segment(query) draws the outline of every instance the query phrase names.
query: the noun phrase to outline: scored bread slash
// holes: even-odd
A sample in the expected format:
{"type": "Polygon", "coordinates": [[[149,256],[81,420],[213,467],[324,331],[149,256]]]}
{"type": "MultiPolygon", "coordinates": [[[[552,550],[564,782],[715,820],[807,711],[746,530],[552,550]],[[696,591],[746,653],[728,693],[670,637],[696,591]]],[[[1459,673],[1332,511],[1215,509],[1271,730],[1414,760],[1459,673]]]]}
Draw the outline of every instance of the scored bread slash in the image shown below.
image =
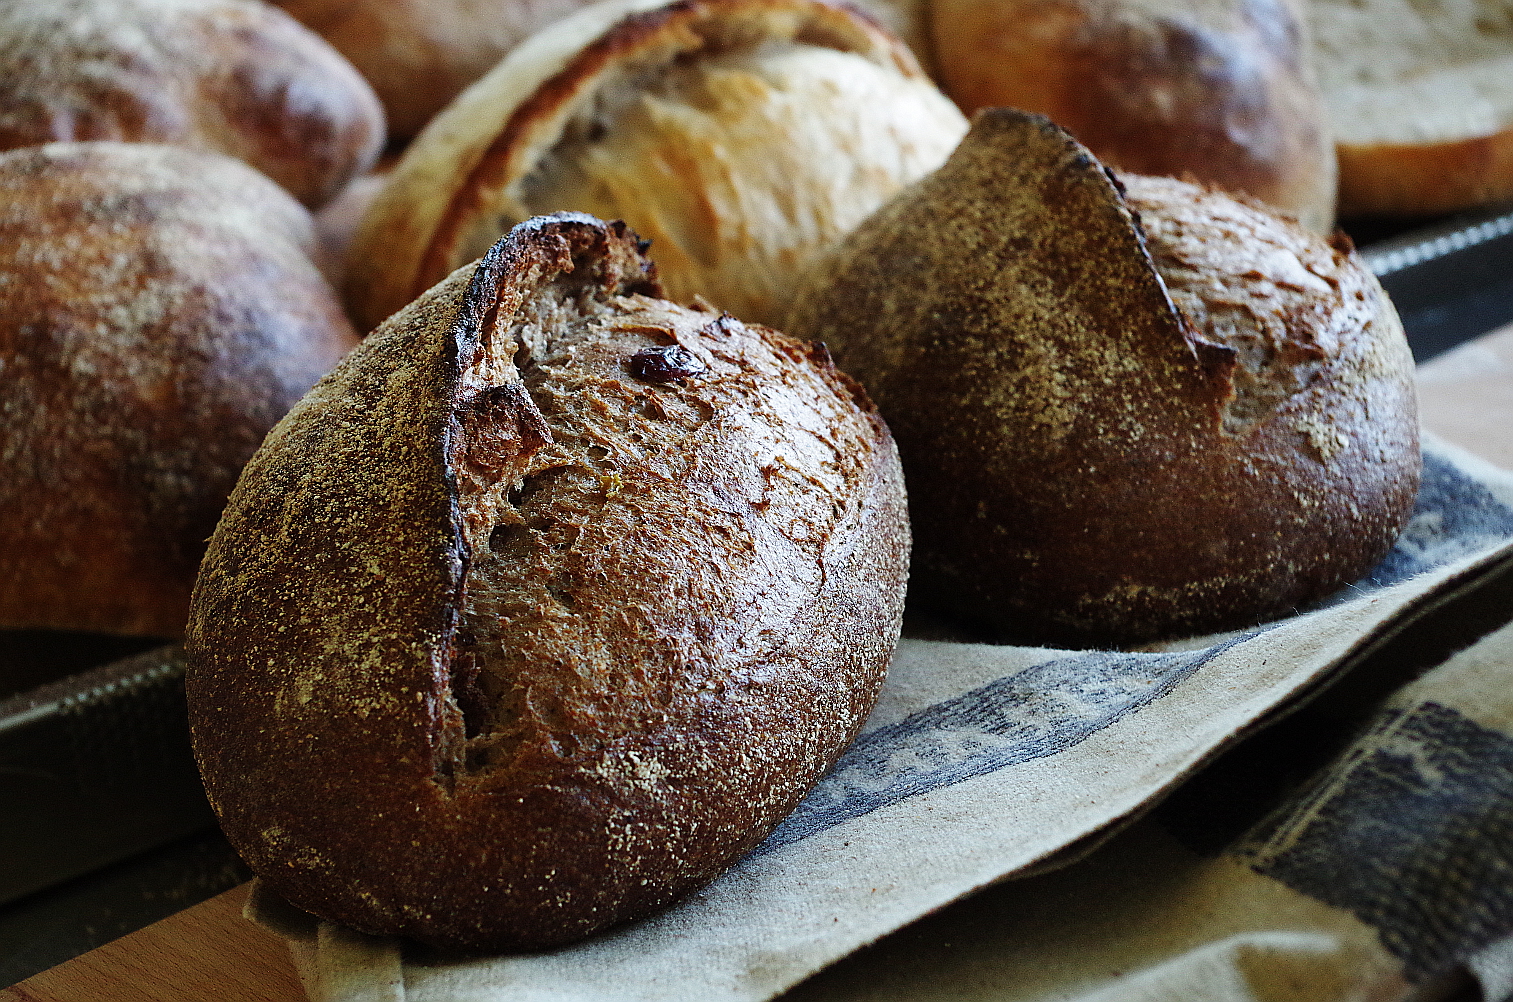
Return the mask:
{"type": "Polygon", "coordinates": [[[613,0],[587,8],[539,32],[450,104],[409,147],[359,229],[350,257],[345,296],[359,327],[370,328],[456,268],[480,255],[512,225],[539,213],[573,209],[625,220],[654,245],[663,281],[675,300],[702,295],[745,320],[773,324],[786,308],[790,288],[814,259],[903,186],[939,166],[967,129],[964,117],[926,76],[904,44],[851,5],[815,0],[613,0]]]}
{"type": "Polygon", "coordinates": [[[901,475],[889,433],[862,391],[813,347],[716,312],[666,302],[633,232],[581,214],[534,218],[390,320],[289,414],[248,465],[212,541],[193,600],[187,686],[196,754],[226,835],[270,888],[301,908],[356,929],[467,949],[540,949],[661,908],[711,879],[765,836],[836,759],[873,705],[899,632],[909,544],[901,475]]]}
{"type": "Polygon", "coordinates": [[[1389,549],[1413,506],[1421,471],[1412,358],[1392,304],[1343,239],[1329,243],[1258,207],[1181,181],[1113,175],[1067,133],[1040,117],[1000,108],[978,113],[972,131],[944,167],[863,223],[799,294],[787,329],[829,343],[842,367],[865,383],[896,435],[907,474],[916,547],[911,597],[1037,642],[1120,645],[1242,627],[1290,613],[1362,577],[1389,549]]]}

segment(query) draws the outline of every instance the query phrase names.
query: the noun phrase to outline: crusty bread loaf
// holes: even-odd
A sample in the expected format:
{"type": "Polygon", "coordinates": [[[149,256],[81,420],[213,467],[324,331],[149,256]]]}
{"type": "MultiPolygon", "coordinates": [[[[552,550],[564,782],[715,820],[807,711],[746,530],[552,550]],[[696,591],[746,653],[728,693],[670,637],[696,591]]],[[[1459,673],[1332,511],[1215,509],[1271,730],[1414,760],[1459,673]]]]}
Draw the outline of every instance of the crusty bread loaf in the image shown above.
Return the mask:
{"type": "Polygon", "coordinates": [[[797,301],[790,328],[831,344],[842,367],[865,383],[894,430],[905,465],[916,544],[911,597],[980,620],[1022,639],[1081,644],[1123,644],[1244,626],[1290,612],[1360,577],[1388,550],[1413,504],[1420,475],[1412,360],[1392,305],[1344,242],[1330,244],[1254,206],[1179,181],[1127,177],[1128,191],[1082,147],[1045,119],[1003,109],[982,113],[948,164],[860,226],[797,301]]]}
{"type": "Polygon", "coordinates": [[[90,630],[169,637],[182,634],[199,557],[240,468],[274,422],[357,341],[334,295],[309,258],[316,242],[309,214],[284,191],[244,165],[227,158],[164,146],[100,142],[50,145],[0,154],[0,503],[0,627],[90,630]]]}
{"type": "Polygon", "coordinates": [[[1135,173],[1183,177],[1259,198],[1317,232],[1329,232],[1334,216],[1336,164],[1298,0],[990,0],[933,0],[931,8],[937,72],[945,90],[969,113],[981,107],[1008,106],[1044,114],[1068,130],[1111,167],[1135,173]]]}
{"type": "Polygon", "coordinates": [[[924,76],[903,44],[854,9],[820,0],[627,0],[593,6],[535,35],[453,103],[410,147],[360,229],[348,269],[347,302],[360,327],[370,327],[491,245],[507,227],[535,213],[569,209],[624,219],[655,244],[661,274],[674,300],[701,295],[746,320],[771,323],[785,310],[793,283],[816,256],[906,183],[939,165],[967,128],[964,119],[924,76]]]}
{"type": "Polygon", "coordinates": [[[383,104],[391,134],[400,138],[414,137],[433,116],[533,32],[584,6],[589,0],[273,0],[280,7],[330,42],[370,81],[383,104]]]}
{"type": "Polygon", "coordinates": [[[288,16],[257,0],[49,0],[0,3],[0,151],[60,140],[112,140],[167,143],[226,154],[245,161],[277,181],[308,206],[318,207],[374,162],[384,138],[382,111],[370,87],[335,50],[288,16]]]}
{"type": "Polygon", "coordinates": [[[1513,4],[1505,0],[1449,0],[1429,5],[1399,0],[1311,0],[1320,76],[1337,142],[1340,167],[1340,212],[1350,214],[1427,214],[1447,212],[1513,199],[1513,4]]]}
{"type": "Polygon", "coordinates": [[[712,878],[781,820],[849,743],[876,696],[900,626],[908,547],[901,474],[889,434],[858,386],[834,369],[825,350],[710,312],[661,301],[652,268],[624,226],[569,213],[530,221],[386,323],[287,416],[248,465],[211,543],[194,596],[187,684],[195,750],[226,835],[271,888],[300,907],[363,931],[405,935],[447,947],[500,949],[548,947],[654,910],[712,878]]]}

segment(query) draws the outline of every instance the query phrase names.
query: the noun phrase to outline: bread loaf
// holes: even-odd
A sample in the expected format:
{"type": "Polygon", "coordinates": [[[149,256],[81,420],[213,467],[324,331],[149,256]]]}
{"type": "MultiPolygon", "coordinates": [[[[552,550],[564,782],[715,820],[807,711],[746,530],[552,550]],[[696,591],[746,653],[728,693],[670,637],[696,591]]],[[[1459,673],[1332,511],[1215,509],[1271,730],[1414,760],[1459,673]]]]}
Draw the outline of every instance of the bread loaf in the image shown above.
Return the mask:
{"type": "Polygon", "coordinates": [[[390,320],[288,415],[249,464],[212,540],[195,593],[187,686],[195,747],[209,795],[228,837],[270,888],[300,907],[362,931],[404,935],[449,948],[534,949],[562,943],[659,908],[710,879],[763,838],[841,753],[873,703],[898,634],[909,543],[900,472],[889,434],[858,387],[834,369],[825,350],[710,312],[662,301],[652,268],[624,226],[566,213],[530,221],[390,320]]]}
{"type": "Polygon", "coordinates": [[[242,465],[277,419],[357,341],[335,297],[310,260],[316,240],[309,213],[271,181],[229,158],[163,146],[100,142],[50,145],[0,154],[0,470],[0,627],[72,629],[171,637],[183,633],[192,585],[203,547],[242,465]]]}
{"type": "Polygon", "coordinates": [[[1513,5],[1505,0],[1461,0],[1427,5],[1398,0],[1311,0],[1320,75],[1336,139],[1340,165],[1340,212],[1348,214],[1406,215],[1444,213],[1513,199],[1513,5]]]}
{"type": "Polygon", "coordinates": [[[536,213],[571,209],[624,220],[655,244],[661,274],[675,300],[701,295],[746,320],[773,324],[786,308],[793,283],[818,255],[903,185],[937,166],[965,131],[966,121],[929,82],[903,44],[852,8],[819,0],[630,0],[593,6],[535,35],[453,103],[410,147],[360,228],[348,269],[347,302],[360,327],[371,327],[460,265],[479,256],[511,225],[536,213]]]}
{"type": "Polygon", "coordinates": [[[979,113],[970,134],[946,165],[873,216],[849,238],[796,302],[790,329],[829,342],[842,366],[865,383],[894,430],[905,465],[916,544],[911,598],[977,619],[1019,639],[1060,644],[1125,644],[1239,627],[1292,612],[1364,575],[1391,545],[1414,502],[1420,471],[1412,360],[1392,305],[1341,237],[1329,244],[1259,208],[1183,182],[1125,176],[1124,185],[1069,136],[1042,118],[1002,109],[979,113]]]}
{"type": "Polygon", "coordinates": [[[1260,199],[1319,233],[1328,233],[1334,218],[1336,163],[1311,57],[1305,17],[1296,0],[932,0],[931,9],[938,73],[944,89],[969,113],[981,107],[1008,106],[1044,114],[1068,130],[1104,162],[1121,171],[1186,178],[1260,199]]]}
{"type": "Polygon", "coordinates": [[[461,91],[482,76],[530,34],[584,6],[587,0],[290,0],[275,0],[278,6],[331,43],[370,81],[382,102],[391,134],[399,138],[411,138],[461,91]]]}
{"type": "Polygon", "coordinates": [[[285,14],[258,0],[50,0],[0,3],[0,150],[71,140],[114,140],[173,144],[237,157],[274,179],[309,207],[318,207],[374,162],[384,138],[382,111],[370,87],[335,50],[285,14]]]}

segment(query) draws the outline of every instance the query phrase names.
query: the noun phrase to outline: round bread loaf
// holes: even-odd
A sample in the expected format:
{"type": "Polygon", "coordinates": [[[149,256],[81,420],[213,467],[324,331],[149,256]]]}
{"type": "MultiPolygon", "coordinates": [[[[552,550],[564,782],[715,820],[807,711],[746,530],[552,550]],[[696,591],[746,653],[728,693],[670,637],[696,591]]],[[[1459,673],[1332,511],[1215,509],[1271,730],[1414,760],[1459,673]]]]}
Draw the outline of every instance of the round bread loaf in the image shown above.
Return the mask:
{"type": "Polygon", "coordinates": [[[966,130],[964,118],[924,75],[904,45],[854,8],[821,0],[619,0],[593,6],[536,34],[462,95],[412,143],[360,228],[348,265],[347,302],[359,327],[372,327],[460,265],[479,256],[510,226],[541,211],[578,210],[625,220],[656,245],[661,277],[676,301],[702,295],[746,320],[773,324],[786,308],[793,284],[817,256],[905,184],[939,165],[966,130]]]}
{"type": "Polygon", "coordinates": [[[320,206],[375,160],[384,139],[383,112],[367,82],[336,51],[287,15],[258,0],[47,0],[45,3],[0,2],[0,150],[68,140],[112,140],[165,143],[227,154],[253,165],[311,207],[320,206]]]}
{"type": "Polygon", "coordinates": [[[0,154],[0,529],[0,627],[75,629],[169,637],[183,633],[193,581],[203,548],[242,465],[277,419],[357,341],[334,295],[309,258],[316,243],[310,215],[283,190],[241,163],[223,157],[163,146],[103,142],[49,145],[0,154]]]}
{"type": "Polygon", "coordinates": [[[790,329],[832,344],[842,365],[865,383],[893,429],[905,464],[916,547],[910,597],[986,623],[1023,640],[1064,644],[1126,644],[1250,625],[1314,601],[1363,575],[1388,550],[1415,501],[1420,465],[1412,358],[1388,298],[1342,239],[1330,244],[1252,205],[1178,181],[1128,177],[1128,192],[1087,150],[1043,118],[1002,109],[978,114],[971,133],[944,167],[879,212],[853,234],[796,302],[790,329]]]}
{"type": "Polygon", "coordinates": [[[248,465],[211,542],[196,590],[188,641],[188,694],[196,757],[226,835],[270,888],[300,907],[364,932],[405,935],[447,948],[526,949],[559,944],[658,909],[714,877],[784,818],[851,740],[876,697],[899,630],[909,541],[900,470],[889,434],[858,386],[835,370],[823,348],[660,298],[652,267],[625,226],[568,213],[529,221],[390,320],[287,416],[248,465]]]}
{"type": "Polygon", "coordinates": [[[1296,0],[933,0],[931,6],[938,72],[943,88],[969,113],[983,107],[1008,106],[1044,114],[1075,135],[1109,166],[1134,173],[1182,177],[1260,199],[1317,232],[1329,232],[1334,216],[1336,165],[1324,107],[1314,75],[1304,18],[1296,0]]]}

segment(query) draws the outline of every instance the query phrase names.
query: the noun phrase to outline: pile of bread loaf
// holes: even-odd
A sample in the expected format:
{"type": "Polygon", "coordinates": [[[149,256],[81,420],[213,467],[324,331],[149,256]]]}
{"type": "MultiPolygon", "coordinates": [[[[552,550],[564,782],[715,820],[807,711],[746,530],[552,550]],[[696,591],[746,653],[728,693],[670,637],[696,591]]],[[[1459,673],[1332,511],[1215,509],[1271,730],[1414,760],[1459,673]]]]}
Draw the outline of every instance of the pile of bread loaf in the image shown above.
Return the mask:
{"type": "MultiPolygon", "coordinates": [[[[1249,625],[1302,608],[1365,574],[1391,544],[1415,500],[1419,464],[1410,357],[1390,303],[1332,226],[1337,194],[1351,211],[1441,211],[1513,192],[1513,113],[1490,83],[1474,136],[1360,111],[1364,82],[1441,58],[1462,28],[1435,22],[1396,64],[1330,46],[1358,4],[1178,0],[926,1],[862,10],[834,0],[499,0],[286,0],[0,0],[0,625],[187,636],[196,754],[227,835],[269,884],[299,906],[357,928],[462,948],[535,948],[568,941],[666,906],[758,844],[842,752],[871,708],[910,598],[1010,641],[1121,645],[1249,625]],[[1456,195],[1432,177],[1415,203],[1396,157],[1426,162],[1463,146],[1486,152],[1456,195]],[[1330,72],[1314,72],[1309,22],[1319,27],[1330,72]]],[[[1480,6],[1478,59],[1512,59],[1480,6]]]]}

